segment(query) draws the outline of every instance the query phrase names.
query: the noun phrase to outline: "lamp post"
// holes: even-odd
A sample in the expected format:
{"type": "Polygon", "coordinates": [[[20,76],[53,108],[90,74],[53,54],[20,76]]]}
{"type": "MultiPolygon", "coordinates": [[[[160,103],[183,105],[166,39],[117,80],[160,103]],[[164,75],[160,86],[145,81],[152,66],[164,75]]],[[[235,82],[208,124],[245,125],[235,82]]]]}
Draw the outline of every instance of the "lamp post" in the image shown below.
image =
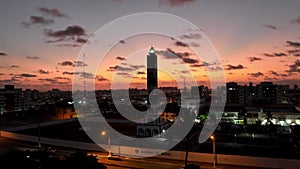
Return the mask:
{"type": "Polygon", "coordinates": [[[38,147],[41,148],[41,130],[40,132],[41,125],[39,121],[38,126],[38,147]]]}
{"type": "Polygon", "coordinates": [[[216,151],[215,142],[215,137],[214,136],[210,136],[210,137],[213,142],[213,168],[216,168],[216,152],[215,149],[216,151]]]}
{"type": "Polygon", "coordinates": [[[102,131],[101,135],[104,136],[107,134],[108,140],[107,144],[108,142],[108,157],[112,156],[111,155],[111,148],[110,144],[111,146],[110,141],[110,135],[108,134],[104,131],[102,131]]]}

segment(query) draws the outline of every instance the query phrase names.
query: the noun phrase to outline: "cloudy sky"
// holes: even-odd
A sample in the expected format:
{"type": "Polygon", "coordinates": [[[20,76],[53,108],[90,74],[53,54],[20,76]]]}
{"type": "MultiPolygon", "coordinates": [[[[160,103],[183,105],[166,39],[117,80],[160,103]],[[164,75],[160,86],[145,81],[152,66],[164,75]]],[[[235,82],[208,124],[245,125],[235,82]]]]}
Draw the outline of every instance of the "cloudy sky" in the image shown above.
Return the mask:
{"type": "MultiPolygon", "coordinates": [[[[116,82],[122,89],[122,81],[130,79],[131,87],[145,87],[146,67],[146,56],[150,46],[154,46],[159,59],[159,65],[169,68],[168,72],[159,72],[160,86],[174,85],[172,75],[181,79],[181,84],[184,78],[188,87],[192,80],[191,73],[199,85],[208,85],[209,79],[207,71],[215,71],[224,70],[227,81],[232,81],[244,84],[251,82],[256,83],[263,81],[272,81],[279,84],[299,85],[300,69],[300,14],[299,9],[300,1],[296,0],[283,1],[279,0],[253,0],[249,1],[231,0],[214,1],[178,0],[154,0],[150,1],[132,0],[105,0],[101,1],[91,0],[84,1],[68,0],[61,1],[57,0],[45,1],[26,0],[28,1],[4,0],[0,7],[0,86],[7,84],[13,84],[18,87],[45,90],[56,88],[67,90],[72,90],[72,79],[85,77],[87,86],[96,83],[96,88],[109,88],[115,75],[116,82]],[[113,43],[109,43],[93,38],[96,32],[105,25],[121,17],[140,12],[157,12],[175,15],[190,22],[200,29],[196,30],[186,30],[174,37],[169,37],[158,35],[141,35],[119,40],[113,43]],[[191,48],[203,48],[202,42],[205,36],[213,45],[221,60],[221,65],[213,62],[202,61],[191,48]],[[97,44],[108,45],[111,49],[101,63],[95,59],[98,67],[96,72],[88,67],[94,64],[87,62],[97,57],[97,53],[87,53],[82,56],[83,47],[89,45],[97,46],[97,44]],[[190,43],[182,43],[186,39],[190,43]],[[186,65],[181,69],[179,65],[186,65]]],[[[168,25],[167,21],[152,24],[168,25]]],[[[134,25],[137,31],[140,26],[138,21],[134,25]]]]}

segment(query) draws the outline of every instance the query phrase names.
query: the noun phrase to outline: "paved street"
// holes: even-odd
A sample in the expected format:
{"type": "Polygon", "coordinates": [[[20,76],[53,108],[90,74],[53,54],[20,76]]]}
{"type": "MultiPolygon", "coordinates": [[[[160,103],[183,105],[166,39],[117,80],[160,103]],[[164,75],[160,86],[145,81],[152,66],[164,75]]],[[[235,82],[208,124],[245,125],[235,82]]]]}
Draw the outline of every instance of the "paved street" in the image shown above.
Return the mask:
{"type": "MultiPolygon", "coordinates": [[[[96,155],[100,163],[102,163],[108,167],[108,169],[129,169],[127,168],[134,169],[180,169],[184,165],[184,161],[178,160],[172,160],[153,158],[143,158],[139,159],[133,158],[122,158],[122,161],[110,160],[107,159],[107,152],[99,152],[90,154],[96,155]]],[[[15,149],[26,150],[26,149],[33,150],[38,150],[38,146],[34,143],[24,142],[0,137],[0,155],[8,151],[15,149]]],[[[76,149],[61,147],[53,146],[56,150],[56,156],[67,156],[76,151],[76,149]]],[[[217,168],[224,169],[262,169],[262,168],[239,166],[221,165],[217,165],[217,168]]],[[[206,163],[193,163],[201,166],[201,169],[206,168],[212,168],[212,164],[206,163]]],[[[42,145],[44,147],[50,147],[46,145],[42,145]]]]}
{"type": "MultiPolygon", "coordinates": [[[[171,160],[155,158],[143,158],[139,159],[133,158],[122,158],[122,161],[110,160],[107,159],[107,153],[94,153],[98,158],[101,163],[105,164],[108,168],[109,169],[124,169],[128,168],[135,169],[181,169],[184,164],[184,161],[178,160],[171,160]]],[[[241,166],[223,165],[219,165],[217,164],[216,168],[223,169],[264,169],[261,167],[253,167],[241,166]]],[[[201,167],[201,169],[206,169],[213,168],[213,164],[207,163],[202,163],[192,162],[192,163],[197,165],[201,167]]]]}

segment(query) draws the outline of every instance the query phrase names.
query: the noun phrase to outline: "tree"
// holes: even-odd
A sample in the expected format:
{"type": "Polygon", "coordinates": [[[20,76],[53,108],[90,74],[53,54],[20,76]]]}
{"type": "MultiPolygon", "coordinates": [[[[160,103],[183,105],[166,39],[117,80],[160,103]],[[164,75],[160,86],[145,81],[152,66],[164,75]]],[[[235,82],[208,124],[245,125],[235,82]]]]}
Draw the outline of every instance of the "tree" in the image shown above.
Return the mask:
{"type": "Polygon", "coordinates": [[[106,169],[107,167],[101,163],[98,163],[98,161],[96,157],[91,155],[87,155],[86,153],[81,151],[77,151],[77,152],[72,154],[69,156],[65,158],[64,162],[64,166],[67,168],[71,168],[88,169],[106,169]]]}
{"type": "Polygon", "coordinates": [[[269,111],[268,111],[264,114],[266,114],[266,120],[267,120],[266,124],[268,125],[272,125],[273,124],[272,120],[274,119],[273,114],[269,111]]]}
{"type": "Polygon", "coordinates": [[[271,137],[273,128],[273,124],[272,119],[274,119],[273,114],[269,111],[268,111],[264,114],[266,114],[266,121],[267,119],[266,125],[268,126],[269,138],[269,143],[271,143],[271,137]]]}
{"type": "Polygon", "coordinates": [[[41,150],[37,151],[30,151],[12,150],[0,156],[1,169],[42,169],[65,168],[69,168],[74,167],[72,168],[87,169],[104,169],[108,168],[104,165],[98,162],[97,158],[95,156],[87,155],[86,153],[82,152],[77,152],[68,156],[64,159],[62,160],[56,157],[53,153],[46,151],[41,150]]]}

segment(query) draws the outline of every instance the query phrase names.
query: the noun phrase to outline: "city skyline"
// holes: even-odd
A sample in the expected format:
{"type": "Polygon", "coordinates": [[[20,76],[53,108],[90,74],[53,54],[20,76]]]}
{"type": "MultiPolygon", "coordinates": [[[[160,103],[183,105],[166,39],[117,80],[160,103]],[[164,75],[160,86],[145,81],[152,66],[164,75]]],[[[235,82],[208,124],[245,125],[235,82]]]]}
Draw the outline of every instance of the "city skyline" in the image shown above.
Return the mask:
{"type": "MultiPolygon", "coordinates": [[[[169,75],[158,71],[159,86],[176,86],[176,82],[170,75],[171,74],[181,79],[181,86],[184,82],[189,88],[192,74],[199,85],[209,86],[208,71],[217,71],[221,69],[215,63],[199,60],[190,47],[202,48],[201,44],[204,34],[211,41],[220,57],[227,82],[237,82],[242,85],[251,82],[255,84],[265,81],[271,81],[277,84],[299,85],[300,61],[300,34],[299,30],[300,24],[300,14],[297,8],[300,2],[296,1],[283,2],[279,1],[270,1],[240,2],[235,1],[219,2],[187,1],[174,1],[164,0],[138,2],[112,1],[92,2],[69,1],[73,6],[61,4],[57,1],[47,2],[30,1],[19,3],[8,1],[0,8],[0,20],[2,24],[0,34],[1,39],[0,46],[0,85],[11,84],[24,89],[28,88],[46,91],[55,88],[63,90],[72,90],[72,76],[86,78],[87,88],[95,78],[97,89],[109,89],[113,78],[118,78],[117,84],[122,88],[123,79],[133,78],[130,88],[146,88],[146,58],[149,48],[154,45],[158,59],[158,65],[170,66],[169,75]],[[98,64],[99,68],[97,72],[91,72],[89,68],[94,63],[85,63],[80,52],[84,45],[103,43],[88,40],[97,30],[106,24],[120,17],[130,14],[150,11],[168,13],[181,17],[191,22],[202,30],[184,30],[173,39],[160,35],[141,35],[119,40],[115,45],[107,44],[113,46],[103,61],[98,64]],[[82,68],[82,72],[75,72],[75,66],[82,68]],[[180,69],[177,65],[185,65],[188,69],[180,69]],[[187,40],[191,43],[185,45],[181,40],[187,40]],[[135,53],[129,52],[134,49],[135,53]]],[[[83,57],[90,58],[97,58],[96,54],[88,53],[83,57]]]]}

